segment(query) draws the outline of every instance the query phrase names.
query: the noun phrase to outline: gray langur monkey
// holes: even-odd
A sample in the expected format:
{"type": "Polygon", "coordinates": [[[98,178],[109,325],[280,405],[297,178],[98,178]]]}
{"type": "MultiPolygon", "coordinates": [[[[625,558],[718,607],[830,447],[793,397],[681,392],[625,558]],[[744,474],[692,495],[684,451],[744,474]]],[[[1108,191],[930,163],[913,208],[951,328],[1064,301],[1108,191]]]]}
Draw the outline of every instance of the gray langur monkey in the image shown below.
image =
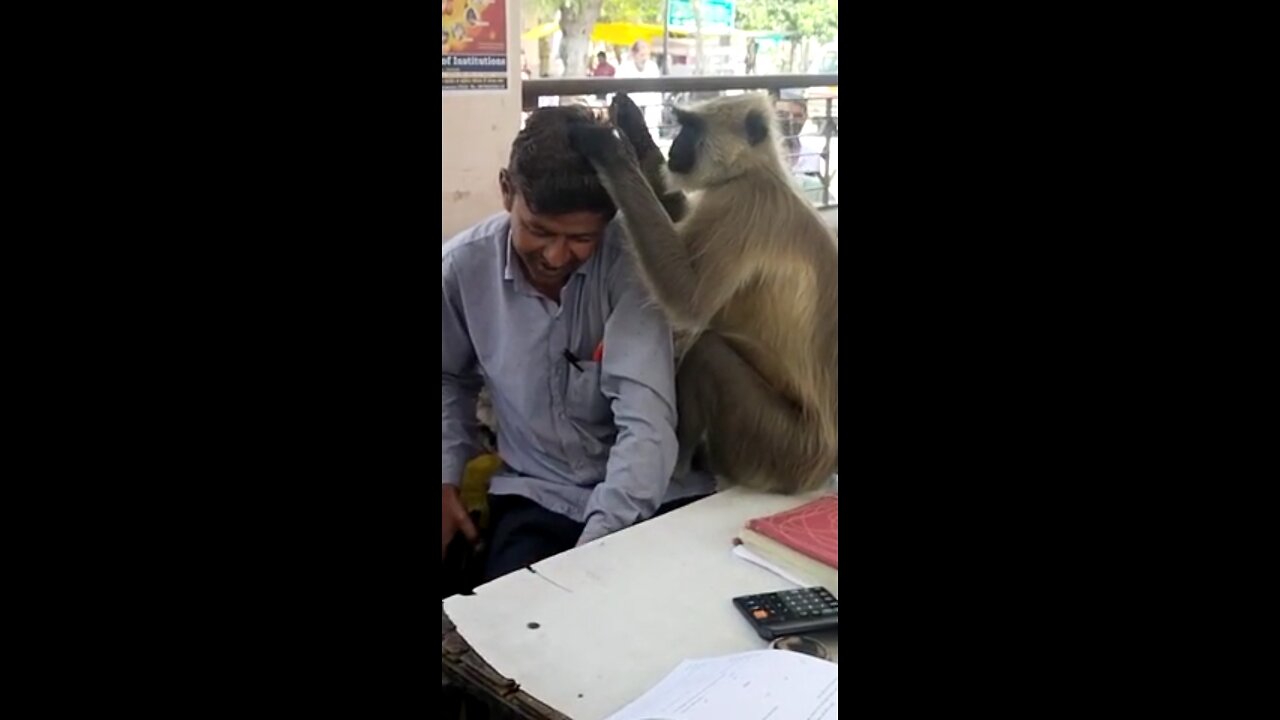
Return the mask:
{"type": "Polygon", "coordinates": [[[801,492],[820,487],[838,467],[838,243],[814,207],[798,193],[784,163],[774,112],[766,95],[750,94],[716,99],[675,113],[681,127],[665,166],[637,107],[620,94],[611,111],[620,134],[609,127],[583,124],[570,130],[574,147],[591,161],[620,211],[644,278],[675,328],[696,338],[681,360],[676,379],[679,410],[680,469],[687,469],[695,448],[705,441],[714,472],[731,483],[773,492],[801,492]],[[677,188],[698,192],[689,198],[666,187],[668,177],[677,188]]]}

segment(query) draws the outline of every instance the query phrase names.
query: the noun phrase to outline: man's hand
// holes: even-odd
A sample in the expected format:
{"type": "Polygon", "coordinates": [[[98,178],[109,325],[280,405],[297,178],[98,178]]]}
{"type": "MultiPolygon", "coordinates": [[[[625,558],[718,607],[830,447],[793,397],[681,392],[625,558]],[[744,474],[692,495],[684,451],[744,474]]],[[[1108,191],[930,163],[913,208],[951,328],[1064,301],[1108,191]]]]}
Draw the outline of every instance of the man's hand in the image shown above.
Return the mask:
{"type": "Polygon", "coordinates": [[[450,485],[442,485],[442,561],[446,556],[448,547],[459,530],[473,545],[478,539],[478,533],[467,512],[460,498],[458,489],[450,485]]]}

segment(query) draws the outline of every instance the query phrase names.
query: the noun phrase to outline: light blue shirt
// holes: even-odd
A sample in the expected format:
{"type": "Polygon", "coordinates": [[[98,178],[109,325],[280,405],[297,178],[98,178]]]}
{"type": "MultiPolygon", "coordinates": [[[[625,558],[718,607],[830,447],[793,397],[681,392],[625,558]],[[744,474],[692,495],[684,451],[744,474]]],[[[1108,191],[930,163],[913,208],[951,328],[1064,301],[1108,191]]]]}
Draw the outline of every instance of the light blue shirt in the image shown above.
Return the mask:
{"type": "Polygon", "coordinates": [[[712,491],[710,480],[700,476],[676,483],[670,481],[677,453],[672,329],[638,277],[618,221],[611,222],[595,254],[567,281],[558,304],[536,291],[527,280],[510,245],[510,220],[504,212],[455,237],[442,247],[442,483],[458,484],[466,464],[477,453],[475,400],[483,383],[489,386],[498,423],[499,449],[504,465],[491,481],[490,493],[523,496],[552,511],[586,524],[582,544],[651,517],[664,501],[712,491]],[[602,362],[592,361],[598,347],[603,349],[602,362]],[[566,355],[566,350],[577,360],[577,368],[566,355]]]}

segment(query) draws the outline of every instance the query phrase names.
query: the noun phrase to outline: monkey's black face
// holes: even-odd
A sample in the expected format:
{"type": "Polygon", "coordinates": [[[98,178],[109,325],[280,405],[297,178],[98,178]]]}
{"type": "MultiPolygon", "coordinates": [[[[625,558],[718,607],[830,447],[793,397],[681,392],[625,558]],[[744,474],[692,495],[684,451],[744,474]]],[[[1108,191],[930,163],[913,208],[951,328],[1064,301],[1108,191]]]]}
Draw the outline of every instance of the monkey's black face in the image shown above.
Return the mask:
{"type": "Polygon", "coordinates": [[[668,168],[672,173],[687,174],[692,172],[696,164],[698,148],[706,130],[705,122],[701,118],[682,111],[676,111],[676,116],[681,125],[681,129],[673,143],[669,153],[668,168]]]}

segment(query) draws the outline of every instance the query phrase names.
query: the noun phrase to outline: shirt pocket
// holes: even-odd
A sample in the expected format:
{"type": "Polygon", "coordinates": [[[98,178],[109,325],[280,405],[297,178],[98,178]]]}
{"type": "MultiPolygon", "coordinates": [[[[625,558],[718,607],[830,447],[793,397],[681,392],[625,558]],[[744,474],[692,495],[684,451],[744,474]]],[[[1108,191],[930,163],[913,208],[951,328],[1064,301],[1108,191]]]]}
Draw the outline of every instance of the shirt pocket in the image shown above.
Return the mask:
{"type": "Polygon", "coordinates": [[[568,373],[568,385],[566,395],[566,409],[570,417],[578,422],[594,425],[604,424],[612,421],[611,402],[601,391],[601,363],[579,361],[581,370],[570,365],[568,373]]]}

